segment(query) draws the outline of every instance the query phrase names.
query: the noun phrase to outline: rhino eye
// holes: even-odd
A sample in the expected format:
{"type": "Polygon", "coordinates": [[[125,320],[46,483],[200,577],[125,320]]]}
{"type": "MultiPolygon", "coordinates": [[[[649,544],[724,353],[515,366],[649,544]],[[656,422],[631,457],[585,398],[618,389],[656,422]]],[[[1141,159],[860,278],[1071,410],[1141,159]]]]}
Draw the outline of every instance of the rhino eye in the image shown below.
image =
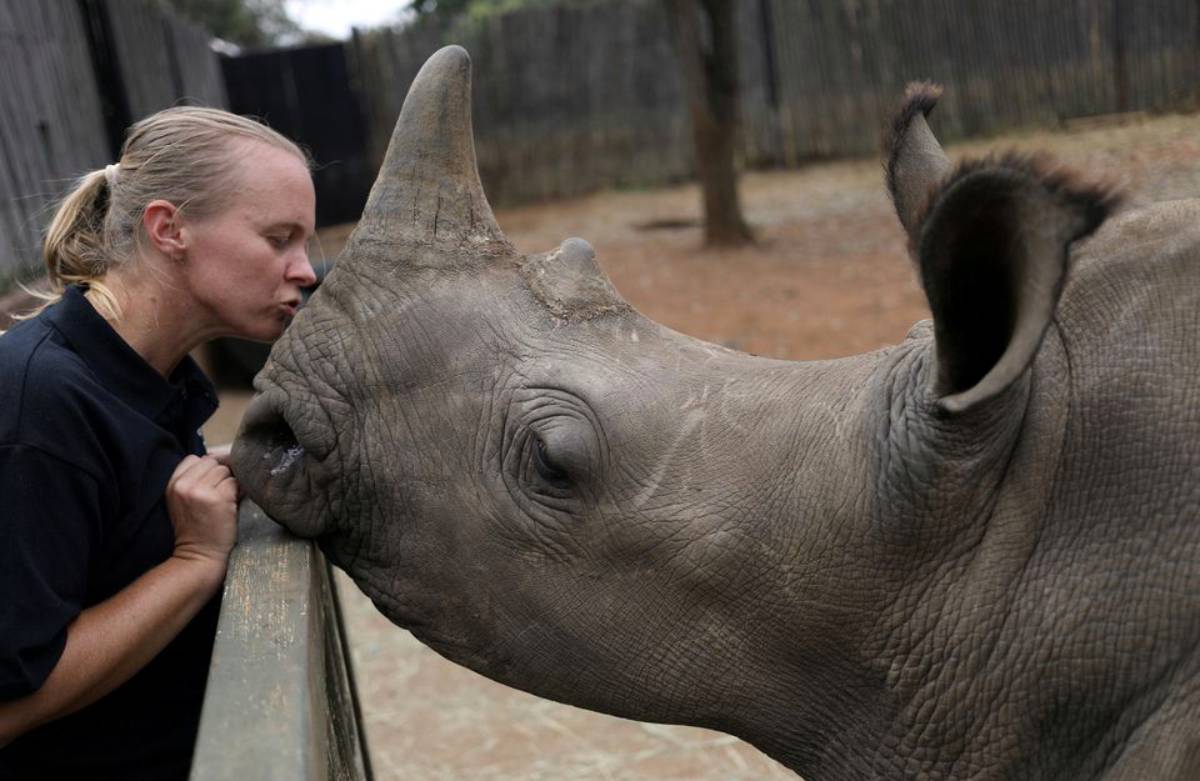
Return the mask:
{"type": "Polygon", "coordinates": [[[537,386],[519,389],[514,396],[512,413],[506,420],[499,454],[502,460],[501,474],[513,497],[535,515],[545,512],[575,514],[582,504],[596,501],[594,493],[599,484],[605,449],[601,431],[591,407],[575,394],[557,388],[537,386]]]}
{"type": "Polygon", "coordinates": [[[544,438],[535,434],[532,438],[534,443],[532,459],[534,468],[538,475],[547,482],[557,487],[563,487],[570,481],[567,472],[553,461],[549,453],[544,438]]]}

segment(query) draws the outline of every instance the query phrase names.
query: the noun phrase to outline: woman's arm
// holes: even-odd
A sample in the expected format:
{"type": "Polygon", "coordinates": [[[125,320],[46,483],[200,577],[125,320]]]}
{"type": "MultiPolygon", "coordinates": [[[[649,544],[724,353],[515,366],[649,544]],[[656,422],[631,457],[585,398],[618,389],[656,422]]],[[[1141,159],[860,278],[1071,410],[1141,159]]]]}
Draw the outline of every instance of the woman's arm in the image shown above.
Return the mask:
{"type": "Polygon", "coordinates": [[[155,657],[191,620],[222,586],[229,554],[236,540],[236,483],[227,468],[210,457],[188,456],[177,468],[167,487],[167,504],[176,535],[174,555],[107,600],[82,611],[68,628],[64,651],[40,689],[27,696],[0,704],[0,748],[34,727],[80,709],[119,687],[155,657]]]}
{"type": "Polygon", "coordinates": [[[83,611],[68,628],[66,645],[58,662],[44,684],[32,695],[0,704],[0,748],[32,728],[75,711],[94,702],[125,682],[157,655],[188,623],[221,586],[225,567],[172,556],[109,599],[83,611]]]}

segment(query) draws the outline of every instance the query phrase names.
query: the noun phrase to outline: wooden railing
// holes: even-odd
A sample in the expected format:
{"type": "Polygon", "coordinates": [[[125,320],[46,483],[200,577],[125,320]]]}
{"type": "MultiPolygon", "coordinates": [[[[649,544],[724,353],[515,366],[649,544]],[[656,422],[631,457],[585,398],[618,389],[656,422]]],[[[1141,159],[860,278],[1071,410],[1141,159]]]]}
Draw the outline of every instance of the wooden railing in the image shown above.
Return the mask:
{"type": "Polygon", "coordinates": [[[319,778],[355,781],[372,778],[335,585],[328,563],[312,541],[297,539],[270,520],[258,507],[246,499],[239,511],[239,542],[231,557],[191,777],[192,781],[306,781],[319,778]]]}

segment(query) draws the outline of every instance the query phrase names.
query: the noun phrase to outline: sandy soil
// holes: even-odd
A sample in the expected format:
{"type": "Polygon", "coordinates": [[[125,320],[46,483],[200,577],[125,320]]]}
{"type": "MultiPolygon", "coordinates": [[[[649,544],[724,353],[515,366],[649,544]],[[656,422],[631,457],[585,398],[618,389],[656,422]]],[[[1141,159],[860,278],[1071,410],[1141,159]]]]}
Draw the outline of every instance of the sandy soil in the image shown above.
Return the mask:
{"type": "MultiPolygon", "coordinates": [[[[643,313],[679,331],[753,353],[791,359],[827,358],[868,350],[901,340],[912,323],[928,315],[904,247],[904,239],[884,192],[877,160],[815,165],[799,171],[748,174],[743,180],[745,211],[761,237],[757,246],[727,252],[700,248],[699,195],[693,186],[641,192],[610,192],[574,200],[499,212],[498,221],[521,251],[543,251],[574,235],[589,240],[618,289],[643,313]],[[646,229],[650,223],[684,224],[676,228],[646,229]]],[[[761,779],[794,777],[744,743],[717,733],[624,721],[544,701],[487,681],[441,659],[386,622],[347,580],[342,584],[373,760],[378,779],[646,779],[761,779]]],[[[1000,149],[1044,150],[1095,178],[1110,178],[1131,193],[1133,202],[1200,196],[1200,116],[1169,116],[1053,133],[1028,133],[951,148],[952,158],[1000,149]]],[[[229,438],[246,397],[231,393],[209,429],[210,442],[229,438]]],[[[335,256],[349,230],[345,226],[322,232],[321,247],[327,257],[335,256]]]]}

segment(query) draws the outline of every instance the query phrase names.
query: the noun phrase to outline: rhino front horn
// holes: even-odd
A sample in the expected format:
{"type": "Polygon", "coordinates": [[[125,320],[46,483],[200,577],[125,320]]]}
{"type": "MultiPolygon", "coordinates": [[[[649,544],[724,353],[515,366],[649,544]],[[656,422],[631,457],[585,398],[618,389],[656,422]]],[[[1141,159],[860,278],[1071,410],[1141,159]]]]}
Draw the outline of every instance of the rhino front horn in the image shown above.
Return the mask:
{"type": "Polygon", "coordinates": [[[483,191],[477,170],[471,115],[471,66],[469,54],[459,46],[445,46],[429,58],[414,79],[402,108],[383,163],[359,223],[342,257],[353,262],[365,256],[396,265],[409,262],[424,266],[457,263],[460,254],[478,258],[498,254],[515,254],[496,222],[483,191]]]}

